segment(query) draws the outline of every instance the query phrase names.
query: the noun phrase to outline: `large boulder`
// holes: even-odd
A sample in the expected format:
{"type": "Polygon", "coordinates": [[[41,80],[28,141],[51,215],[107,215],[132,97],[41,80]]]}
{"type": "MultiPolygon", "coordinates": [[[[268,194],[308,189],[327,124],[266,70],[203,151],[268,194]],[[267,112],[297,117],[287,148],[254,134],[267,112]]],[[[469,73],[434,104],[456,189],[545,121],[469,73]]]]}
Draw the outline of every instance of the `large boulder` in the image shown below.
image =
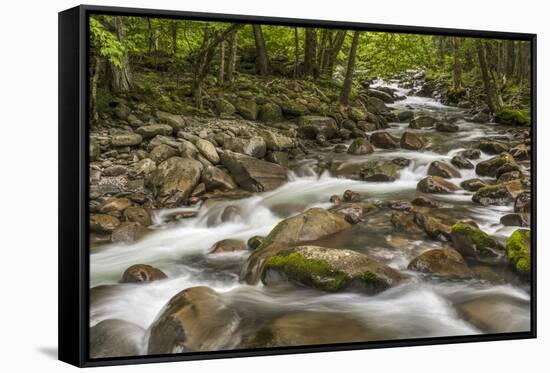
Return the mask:
{"type": "Polygon", "coordinates": [[[373,161],[368,161],[362,164],[359,174],[360,178],[366,181],[385,182],[392,181],[396,180],[399,176],[399,166],[393,162],[388,160],[375,160],[373,161]]]}
{"type": "Polygon", "coordinates": [[[369,88],[366,94],[370,97],[375,97],[381,100],[386,103],[393,103],[394,101],[392,95],[388,93],[381,90],[380,90],[369,88]]]}
{"type": "Polygon", "coordinates": [[[525,213],[531,213],[531,195],[530,191],[526,191],[521,193],[516,197],[516,199],[514,203],[514,212],[525,213]]]}
{"type": "Polygon", "coordinates": [[[347,149],[347,153],[353,155],[360,155],[369,154],[374,152],[374,148],[372,146],[369,141],[363,138],[356,138],[347,149]]]}
{"type": "Polygon", "coordinates": [[[531,326],[530,309],[531,305],[530,301],[521,299],[507,295],[499,294],[489,294],[478,296],[473,299],[466,300],[458,305],[459,314],[468,322],[480,330],[485,333],[499,333],[526,332],[531,330],[531,326]]]}
{"type": "Polygon", "coordinates": [[[137,177],[141,177],[148,178],[156,169],[156,163],[151,159],[149,158],[145,158],[133,164],[130,168],[130,172],[133,176],[137,177]]]}
{"type": "Polygon", "coordinates": [[[172,297],[162,310],[157,318],[150,327],[150,335],[148,343],[148,354],[164,354],[179,353],[189,351],[213,351],[231,347],[235,342],[235,332],[240,322],[240,318],[237,313],[227,306],[218,293],[207,287],[193,287],[184,290],[172,297]]]}
{"type": "Polygon", "coordinates": [[[317,116],[307,115],[309,116],[302,116],[298,118],[298,131],[301,136],[308,139],[314,139],[321,135],[328,139],[335,137],[338,132],[338,128],[335,120],[331,117],[317,116]]]}
{"type": "Polygon", "coordinates": [[[158,164],[170,158],[174,157],[178,155],[178,151],[174,148],[168,145],[164,144],[160,144],[160,145],[154,147],[149,154],[149,157],[157,164],[158,164]]]}
{"type": "Polygon", "coordinates": [[[460,172],[453,167],[449,164],[441,161],[434,161],[430,163],[428,169],[427,174],[433,176],[438,176],[444,178],[460,178],[461,176],[460,172]]]}
{"type": "Polygon", "coordinates": [[[121,283],[137,283],[150,282],[167,278],[166,274],[159,269],[149,265],[143,264],[137,264],[133,265],[126,269],[121,278],[121,283]]]}
{"type": "Polygon", "coordinates": [[[217,167],[213,166],[207,166],[203,171],[201,177],[201,182],[203,182],[207,191],[222,190],[229,190],[236,189],[237,185],[231,176],[224,171],[217,167]]]}
{"type": "Polygon", "coordinates": [[[121,134],[113,135],[111,138],[111,144],[116,147],[134,146],[142,143],[143,139],[141,135],[133,133],[123,133],[125,134],[121,134]]]}
{"type": "Polygon", "coordinates": [[[300,311],[278,316],[260,329],[243,338],[242,348],[266,348],[323,344],[362,342],[378,339],[378,336],[371,331],[362,323],[355,318],[348,316],[344,313],[333,313],[317,311],[300,311]]]}
{"type": "Polygon", "coordinates": [[[441,177],[437,176],[428,176],[418,182],[417,186],[417,190],[426,193],[430,193],[449,194],[459,189],[459,187],[441,177]]]}
{"type": "Polygon", "coordinates": [[[365,292],[369,294],[374,294],[382,291],[399,283],[404,278],[399,272],[381,263],[375,261],[360,253],[351,250],[330,248],[315,246],[299,246],[283,250],[268,259],[263,267],[262,275],[262,282],[266,285],[275,285],[283,283],[291,283],[301,286],[312,287],[324,291],[333,292],[347,290],[365,292]]]}
{"type": "Polygon", "coordinates": [[[473,194],[472,199],[475,202],[485,205],[506,205],[515,201],[516,197],[521,193],[522,189],[521,181],[517,180],[509,182],[486,186],[479,189],[473,194]]]}
{"type": "Polygon", "coordinates": [[[433,127],[436,123],[438,119],[429,116],[423,115],[422,115],[411,120],[409,124],[409,128],[414,129],[420,129],[429,127],[433,127]]]}
{"type": "Polygon", "coordinates": [[[237,113],[241,115],[245,119],[254,121],[257,118],[258,110],[255,99],[251,98],[249,99],[239,98],[233,102],[237,113]]]}
{"type": "Polygon", "coordinates": [[[199,151],[207,160],[213,164],[218,164],[220,160],[220,158],[217,152],[215,147],[210,141],[202,139],[198,139],[194,144],[199,151]]]}
{"type": "Polygon", "coordinates": [[[131,356],[137,356],[143,354],[142,347],[142,338],[145,333],[144,329],[137,325],[124,320],[114,319],[108,319],[100,322],[90,328],[90,332],[89,345],[90,349],[89,353],[91,358],[107,358],[131,356]]]}
{"type": "Polygon", "coordinates": [[[443,132],[451,133],[458,132],[460,127],[456,124],[448,122],[442,122],[437,122],[435,126],[436,131],[443,132]]]}
{"type": "Polygon", "coordinates": [[[156,114],[157,117],[160,121],[165,123],[169,125],[175,130],[183,129],[186,125],[186,121],[185,120],[181,115],[173,114],[162,111],[157,111],[156,114]]]}
{"type": "Polygon", "coordinates": [[[165,124],[149,124],[151,125],[142,126],[136,129],[136,132],[141,135],[144,139],[152,138],[158,135],[166,136],[170,136],[173,132],[172,126],[165,124]]]}
{"type": "Polygon", "coordinates": [[[380,114],[388,112],[388,108],[385,104],[384,101],[378,98],[373,96],[369,96],[367,100],[366,105],[368,112],[375,114],[380,114]]]}
{"type": "Polygon", "coordinates": [[[90,229],[93,232],[101,234],[109,234],[113,232],[120,224],[120,220],[110,215],[104,214],[91,214],[89,223],[90,229]]]}
{"type": "Polygon", "coordinates": [[[284,151],[296,147],[296,143],[294,139],[274,132],[269,130],[263,130],[257,134],[262,137],[265,143],[268,150],[275,151],[284,151]]]}
{"type": "Polygon", "coordinates": [[[285,101],[281,103],[281,108],[284,114],[286,114],[292,116],[299,116],[308,114],[309,110],[308,109],[304,104],[294,101],[285,101]]]}
{"type": "Polygon", "coordinates": [[[122,197],[118,198],[114,197],[106,200],[101,204],[99,208],[99,212],[104,213],[117,212],[121,212],[128,208],[131,204],[131,202],[128,198],[122,197]]]}
{"type": "Polygon", "coordinates": [[[531,274],[531,231],[527,229],[516,229],[506,241],[505,246],[507,255],[514,268],[519,274],[527,276],[531,274]]]}
{"type": "Polygon", "coordinates": [[[457,154],[451,159],[451,163],[458,168],[463,169],[474,169],[475,166],[466,158],[464,156],[457,154]]]}
{"type": "Polygon", "coordinates": [[[139,207],[132,207],[125,208],[123,215],[126,220],[130,222],[136,222],[145,227],[146,227],[152,224],[151,216],[147,210],[143,208],[139,207]]]}
{"type": "Polygon", "coordinates": [[[421,254],[411,261],[408,266],[408,269],[424,273],[434,274],[446,278],[468,278],[473,276],[473,274],[466,264],[461,254],[452,249],[432,249],[421,254]]]}
{"type": "Polygon", "coordinates": [[[247,139],[236,137],[231,138],[227,138],[224,142],[224,149],[243,154],[253,157],[258,158],[262,158],[265,156],[267,148],[266,143],[262,137],[258,136],[255,136],[247,139]]]}
{"type": "Polygon", "coordinates": [[[485,187],[489,184],[483,180],[478,178],[471,178],[473,179],[468,179],[461,182],[460,186],[464,189],[471,192],[475,192],[480,189],[485,187]]]}
{"type": "Polygon", "coordinates": [[[399,145],[398,140],[387,132],[385,131],[379,131],[381,132],[376,132],[371,135],[370,140],[372,144],[376,147],[386,149],[390,149],[397,148],[399,145]]]}
{"type": "Polygon", "coordinates": [[[457,222],[452,226],[451,237],[454,248],[465,257],[472,257],[481,261],[488,262],[498,262],[502,258],[504,253],[502,248],[496,239],[481,230],[476,226],[469,222],[457,222]]]}
{"type": "Polygon", "coordinates": [[[254,192],[270,191],[277,188],[287,182],[287,174],[284,168],[276,164],[264,161],[245,155],[226,150],[221,157],[221,162],[229,171],[239,186],[246,190],[254,192]]]}
{"type": "Polygon", "coordinates": [[[150,182],[154,188],[156,196],[164,203],[172,205],[177,205],[186,201],[192,191],[199,181],[203,167],[201,163],[193,159],[187,158],[173,157],[161,163],[151,177],[150,182]]]}
{"type": "Polygon", "coordinates": [[[401,148],[402,148],[410,150],[419,150],[423,148],[425,144],[425,141],[419,136],[411,132],[405,131],[407,132],[404,132],[400,140],[400,144],[401,148]]]}
{"type": "Polygon", "coordinates": [[[506,144],[500,142],[494,141],[483,141],[478,145],[479,149],[488,154],[493,154],[491,155],[500,154],[509,150],[509,146],[506,144]]]}
{"type": "Polygon", "coordinates": [[[259,279],[259,275],[266,260],[282,249],[296,245],[302,242],[314,241],[350,228],[351,224],[347,222],[343,216],[333,213],[321,208],[311,208],[302,213],[279,222],[262,242],[261,244],[249,258],[242,273],[243,279],[250,283],[256,283],[259,279]]]}
{"type": "Polygon", "coordinates": [[[144,227],[136,222],[123,222],[114,229],[111,235],[111,242],[133,242],[141,238],[145,233],[144,227]]]}
{"type": "Polygon", "coordinates": [[[515,161],[511,155],[507,153],[502,153],[502,154],[484,161],[479,162],[476,166],[475,170],[478,175],[482,176],[497,177],[498,172],[499,168],[500,168],[506,165],[515,165],[515,161]]]}
{"type": "Polygon", "coordinates": [[[282,110],[280,106],[274,103],[269,103],[269,102],[260,106],[258,114],[258,120],[262,122],[269,123],[275,123],[280,122],[284,119],[282,110]]]}

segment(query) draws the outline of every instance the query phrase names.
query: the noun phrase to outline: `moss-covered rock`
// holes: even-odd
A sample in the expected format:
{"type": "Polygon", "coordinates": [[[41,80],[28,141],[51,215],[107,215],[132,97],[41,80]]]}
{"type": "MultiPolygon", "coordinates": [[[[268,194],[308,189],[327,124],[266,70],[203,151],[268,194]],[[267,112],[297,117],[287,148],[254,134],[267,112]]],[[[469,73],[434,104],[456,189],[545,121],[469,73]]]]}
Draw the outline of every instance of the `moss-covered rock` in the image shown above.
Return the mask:
{"type": "Polygon", "coordinates": [[[362,164],[359,174],[360,179],[367,181],[383,182],[387,182],[396,180],[399,176],[399,166],[393,162],[388,160],[375,160],[373,161],[368,161],[362,164]]]}
{"type": "Polygon", "coordinates": [[[517,272],[523,275],[529,275],[531,272],[531,231],[527,229],[518,229],[512,233],[512,234],[506,241],[506,251],[509,259],[517,272]]]}
{"type": "Polygon", "coordinates": [[[502,154],[484,161],[477,163],[475,170],[477,175],[483,176],[496,177],[498,173],[499,168],[507,164],[515,165],[515,161],[513,157],[508,153],[502,153],[502,154]]]}
{"type": "Polygon", "coordinates": [[[482,231],[473,224],[466,222],[456,222],[451,228],[451,238],[455,249],[465,257],[472,257],[481,261],[494,262],[502,258],[504,253],[501,246],[495,238],[482,231]]]}
{"type": "Polygon", "coordinates": [[[347,151],[348,154],[356,155],[360,155],[369,154],[374,152],[374,148],[373,147],[368,140],[367,140],[363,138],[356,138],[351,144],[348,148],[347,151]]]}
{"type": "Polygon", "coordinates": [[[345,249],[338,249],[315,246],[299,246],[281,252],[267,260],[262,273],[262,282],[267,285],[271,285],[288,282],[302,286],[311,287],[321,290],[331,292],[346,290],[353,290],[365,292],[371,294],[377,293],[397,284],[404,278],[400,273],[385,265],[377,262],[360,253],[345,249]]]}
{"type": "Polygon", "coordinates": [[[417,186],[417,190],[425,193],[448,194],[452,193],[460,188],[459,187],[441,177],[437,176],[427,176],[418,182],[417,186]]]}
{"type": "Polygon", "coordinates": [[[490,185],[480,188],[473,194],[472,199],[475,202],[485,205],[505,205],[514,201],[522,190],[521,182],[518,180],[508,182],[494,185],[490,185]]]}
{"type": "Polygon", "coordinates": [[[518,109],[504,108],[496,111],[495,116],[495,121],[500,124],[522,126],[531,126],[531,117],[529,109],[518,109]]]}

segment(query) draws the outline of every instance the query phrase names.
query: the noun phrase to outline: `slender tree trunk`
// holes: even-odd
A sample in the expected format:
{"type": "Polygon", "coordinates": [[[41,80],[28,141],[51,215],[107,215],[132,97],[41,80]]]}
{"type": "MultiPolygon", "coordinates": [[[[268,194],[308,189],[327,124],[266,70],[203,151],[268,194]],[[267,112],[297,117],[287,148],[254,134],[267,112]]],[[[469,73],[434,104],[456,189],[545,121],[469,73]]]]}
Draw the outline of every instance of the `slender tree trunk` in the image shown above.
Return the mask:
{"type": "Polygon", "coordinates": [[[482,41],[478,41],[476,46],[477,50],[480,68],[486,97],[486,102],[488,106],[491,113],[495,113],[496,109],[496,105],[494,100],[495,96],[494,87],[492,86],[489,74],[487,62],[487,54],[485,46],[482,41]]]}
{"type": "Polygon", "coordinates": [[[218,75],[218,84],[222,87],[224,83],[225,61],[225,41],[220,42],[220,59],[218,75]]]}
{"type": "Polygon", "coordinates": [[[235,29],[230,35],[230,44],[228,60],[227,67],[227,80],[231,85],[234,81],[235,69],[236,64],[237,50],[238,39],[237,36],[237,32],[235,29]]]}
{"type": "Polygon", "coordinates": [[[294,74],[294,79],[298,78],[299,72],[299,45],[298,28],[294,26],[294,31],[295,51],[295,55],[294,74]]]}
{"type": "Polygon", "coordinates": [[[259,75],[264,76],[268,75],[270,70],[266,47],[265,44],[265,40],[260,25],[252,25],[253,29],[254,36],[256,49],[256,61],[257,71],[259,75]]]}
{"type": "Polygon", "coordinates": [[[332,47],[330,48],[330,52],[327,56],[326,73],[329,77],[332,77],[335,64],[339,53],[342,47],[346,37],[347,31],[341,30],[336,33],[332,47]]]}
{"type": "Polygon", "coordinates": [[[173,56],[176,56],[178,47],[177,45],[178,33],[178,21],[172,21],[171,25],[172,27],[172,52],[173,56]]]}
{"type": "Polygon", "coordinates": [[[452,38],[453,44],[453,71],[454,91],[458,91],[462,89],[462,66],[460,58],[460,40],[457,36],[452,38]]]}
{"type": "MultiPolygon", "coordinates": [[[[110,70],[112,75],[111,86],[113,92],[116,93],[127,92],[132,88],[131,69],[128,54],[126,50],[120,60],[120,67],[110,62],[110,70]]],[[[122,45],[125,45],[125,38],[126,38],[123,25],[122,17],[117,16],[113,18],[113,28],[118,39],[122,45]]]]}
{"type": "Polygon", "coordinates": [[[507,40],[506,43],[507,64],[506,69],[506,73],[509,78],[513,78],[514,76],[515,64],[515,41],[513,40],[507,40]]]}
{"type": "Polygon", "coordinates": [[[151,20],[150,18],[147,18],[148,32],[148,52],[149,54],[152,52],[153,44],[153,34],[151,20]]]}
{"type": "Polygon", "coordinates": [[[90,111],[91,117],[94,122],[98,120],[99,113],[97,107],[97,90],[98,84],[101,65],[101,59],[100,54],[96,52],[93,57],[92,61],[93,61],[91,68],[92,72],[90,84],[90,94],[91,98],[90,103],[90,111]]]}
{"type": "Polygon", "coordinates": [[[317,41],[316,30],[312,28],[305,28],[305,36],[304,59],[304,72],[306,77],[309,76],[313,77],[315,79],[317,74],[316,71],[316,54],[317,41]]]}
{"type": "Polygon", "coordinates": [[[319,71],[323,68],[324,64],[326,49],[327,40],[328,32],[330,30],[324,29],[323,29],[321,33],[321,40],[320,45],[318,49],[317,63],[319,71]]]}
{"type": "Polygon", "coordinates": [[[355,31],[353,35],[352,43],[350,48],[346,72],[344,81],[340,97],[340,105],[343,107],[349,107],[349,98],[351,91],[352,84],[355,66],[356,53],[360,35],[360,31],[355,31]]]}

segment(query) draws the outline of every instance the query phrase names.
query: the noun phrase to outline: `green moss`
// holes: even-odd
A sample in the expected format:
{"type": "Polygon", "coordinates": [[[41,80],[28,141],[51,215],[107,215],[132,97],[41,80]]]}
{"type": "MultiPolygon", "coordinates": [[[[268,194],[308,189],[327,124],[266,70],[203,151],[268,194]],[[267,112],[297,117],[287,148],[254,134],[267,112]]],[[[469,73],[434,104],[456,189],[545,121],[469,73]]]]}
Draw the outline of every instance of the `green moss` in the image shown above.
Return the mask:
{"type": "Polygon", "coordinates": [[[531,117],[529,109],[520,109],[504,108],[498,110],[495,114],[495,122],[503,124],[510,125],[529,126],[531,123],[531,117]]]}
{"type": "Polygon", "coordinates": [[[263,275],[270,269],[284,273],[289,279],[294,280],[305,285],[309,285],[322,290],[331,292],[339,290],[343,288],[349,279],[347,275],[341,271],[333,270],[329,264],[323,260],[306,259],[299,253],[294,252],[287,255],[277,255],[270,258],[265,265],[263,275]]]}
{"type": "Polygon", "coordinates": [[[355,144],[359,146],[362,146],[365,142],[364,138],[360,137],[361,138],[356,138],[354,141],[355,144]]]}
{"type": "Polygon", "coordinates": [[[483,253],[487,248],[494,248],[498,247],[497,241],[492,237],[486,233],[466,223],[459,222],[452,225],[452,233],[457,233],[465,235],[469,237],[478,250],[483,253]]]}
{"type": "Polygon", "coordinates": [[[530,234],[530,230],[524,229],[518,229],[512,233],[512,235],[506,240],[506,250],[508,257],[515,267],[518,273],[528,275],[531,271],[531,258],[528,245],[530,245],[531,239],[530,234]]]}
{"type": "Polygon", "coordinates": [[[256,250],[260,250],[265,248],[271,245],[274,241],[279,232],[284,228],[287,224],[286,220],[283,220],[277,224],[268,235],[256,249],[256,250]]]}
{"type": "Polygon", "coordinates": [[[476,202],[480,202],[482,198],[487,197],[485,198],[490,198],[495,199],[500,198],[505,199],[510,197],[509,193],[506,188],[500,184],[490,185],[481,188],[476,191],[473,195],[472,200],[476,202]]]}

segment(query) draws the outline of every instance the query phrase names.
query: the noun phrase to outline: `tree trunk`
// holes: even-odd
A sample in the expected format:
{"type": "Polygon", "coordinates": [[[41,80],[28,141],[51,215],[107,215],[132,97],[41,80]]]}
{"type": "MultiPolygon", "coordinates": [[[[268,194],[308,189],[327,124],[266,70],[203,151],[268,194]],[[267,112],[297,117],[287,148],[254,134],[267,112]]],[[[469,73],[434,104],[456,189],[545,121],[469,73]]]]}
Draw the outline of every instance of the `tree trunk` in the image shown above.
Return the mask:
{"type": "Polygon", "coordinates": [[[220,59],[218,75],[218,84],[222,87],[224,83],[225,61],[225,41],[220,42],[220,59]]]}
{"type": "Polygon", "coordinates": [[[341,30],[336,33],[333,43],[330,49],[328,54],[327,52],[327,60],[325,72],[330,77],[332,77],[335,63],[337,59],[339,53],[342,47],[346,37],[347,31],[341,30]]]}
{"type": "Polygon", "coordinates": [[[227,65],[227,80],[231,85],[234,81],[235,69],[236,64],[237,50],[238,39],[237,36],[237,32],[235,29],[230,35],[230,44],[228,60],[227,65]]]}
{"type": "Polygon", "coordinates": [[[486,102],[488,106],[491,113],[495,113],[496,109],[494,87],[492,86],[489,74],[487,62],[487,54],[485,45],[482,41],[478,41],[476,46],[477,50],[480,68],[486,97],[486,102]]]}
{"type": "Polygon", "coordinates": [[[295,55],[294,74],[294,79],[298,78],[299,72],[299,45],[298,28],[294,26],[294,31],[295,51],[295,55]]]}
{"type": "Polygon", "coordinates": [[[177,48],[178,30],[178,21],[172,21],[172,25],[171,23],[172,29],[172,50],[173,56],[176,56],[177,52],[177,48]]]}
{"type": "Polygon", "coordinates": [[[210,33],[212,37],[205,37],[202,47],[198,54],[194,68],[194,76],[192,85],[192,89],[195,100],[195,104],[199,109],[202,108],[202,84],[209,71],[215,51],[219,44],[223,41],[233,32],[239,29],[243,25],[239,24],[233,24],[220,33],[210,33]]]}
{"type": "Polygon", "coordinates": [[[462,66],[460,58],[460,40],[457,36],[452,38],[453,44],[453,71],[454,91],[458,91],[462,89],[462,66]]]}
{"type": "Polygon", "coordinates": [[[349,98],[351,91],[353,77],[354,73],[355,65],[356,53],[360,35],[360,31],[354,31],[353,38],[349,53],[347,68],[343,85],[340,97],[340,105],[343,107],[349,107],[349,98]]]}
{"type": "MultiPolygon", "coordinates": [[[[123,55],[120,59],[120,67],[110,62],[110,69],[112,77],[111,82],[111,87],[113,92],[116,93],[128,92],[132,88],[131,70],[128,55],[129,54],[125,51],[123,55]]],[[[122,17],[117,16],[113,18],[113,28],[118,39],[124,47],[126,35],[124,31],[122,17]]]]}
{"type": "Polygon", "coordinates": [[[317,60],[317,66],[320,71],[324,65],[325,56],[326,50],[327,39],[329,30],[325,29],[323,29],[321,33],[321,40],[318,53],[317,60]]]}
{"type": "Polygon", "coordinates": [[[91,70],[90,93],[91,98],[90,101],[90,111],[91,117],[94,122],[98,120],[99,115],[97,107],[97,88],[98,84],[101,65],[101,59],[100,54],[96,52],[93,57],[92,62],[91,70]]]}
{"type": "Polygon", "coordinates": [[[253,29],[254,36],[256,49],[256,61],[257,71],[259,75],[264,76],[268,75],[270,70],[266,47],[265,44],[265,40],[260,25],[252,25],[253,29]]]}
{"type": "Polygon", "coordinates": [[[153,34],[152,30],[151,19],[149,18],[147,18],[148,32],[148,52],[149,54],[152,52],[153,44],[153,34]]]}
{"type": "Polygon", "coordinates": [[[304,59],[304,73],[306,77],[309,76],[313,77],[315,79],[317,75],[316,70],[316,54],[317,41],[316,30],[312,28],[305,28],[305,36],[304,59]]]}

